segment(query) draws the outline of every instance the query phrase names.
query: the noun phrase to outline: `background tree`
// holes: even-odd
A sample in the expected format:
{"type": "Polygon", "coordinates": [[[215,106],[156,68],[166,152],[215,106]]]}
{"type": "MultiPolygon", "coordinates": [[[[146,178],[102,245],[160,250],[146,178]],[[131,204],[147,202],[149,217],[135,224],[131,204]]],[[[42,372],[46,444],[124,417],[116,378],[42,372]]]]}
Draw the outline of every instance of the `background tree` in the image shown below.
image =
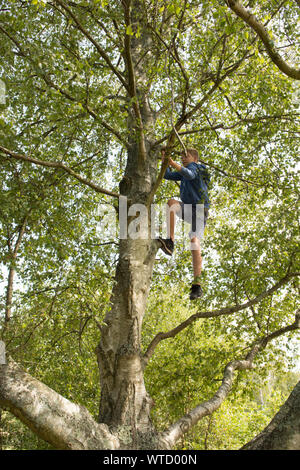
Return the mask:
{"type": "MultiPolygon", "coordinates": [[[[266,363],[273,370],[286,348],[280,337],[290,338],[299,325],[296,292],[299,273],[297,244],[298,222],[295,217],[299,196],[295,169],[298,153],[296,143],[297,121],[296,98],[296,28],[297,2],[258,2],[255,22],[238,2],[96,1],[19,1],[1,2],[1,31],[2,73],[8,96],[1,123],[1,231],[2,261],[7,271],[2,334],[10,356],[34,372],[36,360],[46,360],[35,379],[12,361],[0,370],[0,404],[55,448],[168,448],[176,446],[195,425],[219,408],[234,386],[235,371],[241,376],[255,364],[266,374],[266,363]],[[186,247],[179,242],[176,259],[156,261],[157,245],[153,239],[103,239],[97,229],[99,203],[118,208],[119,195],[126,196],[129,204],[142,203],[148,206],[174,193],[174,187],[160,184],[167,164],[158,165],[161,144],[166,146],[168,155],[192,143],[213,173],[211,218],[204,244],[206,264],[203,276],[206,294],[197,307],[186,302],[185,286],[189,277],[186,247]],[[183,338],[188,342],[190,334],[198,353],[184,344],[181,355],[190,392],[174,420],[155,418],[154,402],[149,393],[154,384],[152,365],[156,354],[165,350],[171,364],[168,338],[183,338]],[[157,312],[180,298],[182,307],[172,305],[170,321],[165,327],[157,312]],[[94,420],[97,397],[96,381],[100,379],[101,392],[98,419],[94,420]],[[93,403],[89,411],[73,402],[86,403],[85,392],[93,403]],[[76,392],[75,384],[81,381],[83,368],[85,388],[76,392]],[[16,272],[23,288],[16,291],[14,281],[16,272]],[[156,297],[146,305],[151,284],[156,297]],[[93,355],[97,343],[98,371],[93,355]],[[28,348],[34,344],[31,366],[28,348]],[[78,348],[70,339],[72,335],[78,340],[78,348]],[[197,342],[197,327],[203,342],[197,342]]],[[[166,389],[177,391],[176,375],[166,389]]],[[[159,383],[163,375],[160,363],[155,369],[159,383]]]]}

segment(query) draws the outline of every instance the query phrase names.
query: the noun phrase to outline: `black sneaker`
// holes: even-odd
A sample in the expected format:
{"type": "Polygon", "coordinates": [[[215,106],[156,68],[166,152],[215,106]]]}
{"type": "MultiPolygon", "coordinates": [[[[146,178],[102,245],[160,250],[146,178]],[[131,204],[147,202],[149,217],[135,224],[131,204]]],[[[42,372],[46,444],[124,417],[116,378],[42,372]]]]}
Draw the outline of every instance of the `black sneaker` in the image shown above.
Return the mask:
{"type": "Polygon", "coordinates": [[[170,239],[172,238],[164,239],[160,237],[157,239],[159,240],[161,244],[161,248],[164,252],[166,254],[170,256],[172,256],[174,249],[174,243],[172,239],[170,239]]]}
{"type": "Polygon", "coordinates": [[[198,298],[202,297],[203,293],[203,291],[200,285],[198,284],[193,284],[191,288],[190,295],[190,300],[194,300],[198,298]]]}

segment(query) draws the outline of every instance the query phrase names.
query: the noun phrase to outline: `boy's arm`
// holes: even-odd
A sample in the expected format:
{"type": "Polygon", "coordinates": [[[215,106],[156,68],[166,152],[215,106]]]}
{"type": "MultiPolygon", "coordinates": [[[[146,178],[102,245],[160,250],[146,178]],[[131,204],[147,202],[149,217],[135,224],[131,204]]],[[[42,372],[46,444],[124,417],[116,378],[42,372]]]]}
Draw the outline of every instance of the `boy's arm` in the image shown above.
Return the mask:
{"type": "Polygon", "coordinates": [[[185,179],[190,180],[194,179],[197,175],[197,165],[193,163],[191,163],[186,167],[182,166],[170,158],[169,161],[170,166],[176,170],[175,174],[178,174],[182,177],[178,179],[180,179],[184,178],[185,179]]]}
{"type": "Polygon", "coordinates": [[[169,167],[166,170],[164,177],[164,179],[177,181],[182,180],[182,178],[181,174],[176,171],[171,171],[169,167]]]}
{"type": "Polygon", "coordinates": [[[181,165],[174,161],[170,158],[169,161],[169,165],[173,168],[178,172],[180,172],[181,171],[183,167],[181,165]]]}
{"type": "MultiPolygon", "coordinates": [[[[175,172],[171,171],[169,167],[166,170],[164,177],[164,179],[171,180],[175,181],[182,180],[182,176],[176,170],[175,172]]],[[[178,169],[175,167],[179,167],[180,170],[181,168],[181,166],[179,165],[170,158],[169,161],[169,165],[176,169],[178,169]]],[[[162,160],[166,159],[165,158],[165,152],[166,151],[162,150],[162,160]]]]}
{"type": "Polygon", "coordinates": [[[185,179],[190,180],[194,179],[197,175],[197,165],[192,163],[187,166],[189,167],[184,167],[177,163],[171,159],[169,159],[169,163],[171,167],[172,167],[177,171],[173,172],[168,168],[166,172],[164,177],[165,179],[180,180],[185,179]]]}
{"type": "MultiPolygon", "coordinates": [[[[187,166],[189,167],[185,167],[181,166],[181,168],[179,171],[180,175],[185,179],[190,180],[194,179],[197,175],[197,165],[193,163],[191,163],[187,166]]],[[[176,164],[179,166],[181,165],[176,164]]]]}

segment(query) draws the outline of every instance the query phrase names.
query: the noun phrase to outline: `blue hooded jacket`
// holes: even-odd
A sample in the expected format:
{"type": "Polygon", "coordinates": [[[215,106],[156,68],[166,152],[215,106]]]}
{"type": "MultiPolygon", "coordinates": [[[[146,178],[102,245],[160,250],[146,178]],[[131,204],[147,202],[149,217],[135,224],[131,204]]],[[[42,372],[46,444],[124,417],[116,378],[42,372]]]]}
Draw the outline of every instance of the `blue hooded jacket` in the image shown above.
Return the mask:
{"type": "Polygon", "coordinates": [[[210,204],[208,193],[208,185],[210,180],[210,176],[205,165],[194,162],[190,162],[186,167],[182,167],[181,171],[172,171],[168,167],[165,173],[164,178],[168,180],[180,181],[180,197],[183,203],[188,204],[204,204],[204,208],[209,208],[210,204]]]}

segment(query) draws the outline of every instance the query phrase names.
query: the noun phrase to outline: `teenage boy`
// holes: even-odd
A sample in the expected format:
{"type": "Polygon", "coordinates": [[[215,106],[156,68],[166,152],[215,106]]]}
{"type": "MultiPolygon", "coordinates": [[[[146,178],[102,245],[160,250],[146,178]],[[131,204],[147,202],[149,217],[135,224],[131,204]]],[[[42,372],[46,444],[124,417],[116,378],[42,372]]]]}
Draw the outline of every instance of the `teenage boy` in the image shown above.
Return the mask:
{"type": "MultiPolygon", "coordinates": [[[[173,199],[168,200],[167,227],[167,234],[168,238],[164,239],[160,237],[161,249],[167,254],[171,256],[174,250],[175,215],[179,216],[185,221],[191,224],[191,230],[189,234],[191,245],[194,278],[190,292],[190,299],[193,300],[201,297],[203,293],[200,283],[202,266],[202,261],[200,245],[200,239],[208,217],[208,211],[210,204],[208,194],[208,186],[210,178],[205,165],[198,163],[199,156],[197,150],[189,148],[181,154],[182,166],[169,158],[169,164],[175,171],[167,168],[164,178],[168,180],[180,181],[180,201],[173,199]],[[201,210],[204,206],[204,219],[203,212],[201,217],[201,210]]],[[[162,158],[164,161],[166,151],[162,150],[162,158]]]]}

